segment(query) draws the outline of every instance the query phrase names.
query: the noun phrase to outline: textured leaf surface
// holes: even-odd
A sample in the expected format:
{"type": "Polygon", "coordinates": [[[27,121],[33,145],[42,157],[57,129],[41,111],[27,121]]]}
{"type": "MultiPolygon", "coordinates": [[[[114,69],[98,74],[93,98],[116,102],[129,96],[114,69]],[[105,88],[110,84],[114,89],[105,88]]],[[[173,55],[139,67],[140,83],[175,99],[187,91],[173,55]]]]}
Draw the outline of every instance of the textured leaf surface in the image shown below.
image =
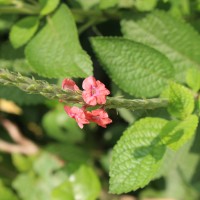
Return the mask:
{"type": "Polygon", "coordinates": [[[188,70],[187,73],[186,79],[188,86],[194,90],[196,93],[200,88],[200,69],[194,68],[192,68],[188,70]]]}
{"type": "Polygon", "coordinates": [[[59,0],[39,0],[39,2],[42,6],[42,8],[40,12],[41,15],[46,15],[50,13],[55,10],[59,3],[59,0]]]}
{"type": "Polygon", "coordinates": [[[166,147],[161,143],[159,136],[160,132],[167,122],[167,121],[162,119],[156,118],[145,118],[137,122],[123,133],[123,135],[115,147],[112,153],[112,157],[110,167],[110,192],[118,194],[132,191],[144,186],[150,182],[150,180],[154,177],[162,162],[166,147]]]}
{"type": "Polygon", "coordinates": [[[168,122],[164,128],[163,129],[161,135],[163,144],[165,144],[170,148],[173,150],[177,150],[189,140],[190,140],[195,133],[198,123],[198,117],[195,115],[191,115],[182,121],[174,121],[168,122]]]}
{"type": "Polygon", "coordinates": [[[26,56],[31,65],[36,72],[41,75],[47,77],[52,77],[57,78],[62,77],[84,77],[88,76],[92,74],[92,64],[90,59],[86,52],[82,50],[78,38],[77,30],[75,24],[74,19],[70,11],[66,5],[61,5],[52,17],[49,16],[46,26],[32,39],[26,48],[26,56]]]}
{"type": "Polygon", "coordinates": [[[12,44],[15,48],[18,48],[22,46],[28,42],[37,30],[37,29],[39,25],[39,21],[37,17],[34,17],[30,16],[32,17],[27,17],[22,19],[16,23],[14,25],[11,30],[10,35],[10,40],[12,44]]]}
{"type": "Polygon", "coordinates": [[[171,83],[170,85],[169,94],[169,99],[168,112],[172,115],[178,118],[184,119],[185,118],[193,112],[194,108],[194,99],[192,94],[190,90],[183,86],[175,83],[171,83]]]}
{"type": "Polygon", "coordinates": [[[171,17],[169,14],[160,11],[156,11],[146,17],[142,19],[137,21],[131,20],[122,20],[121,25],[123,34],[125,38],[131,39],[138,42],[141,42],[154,48],[158,50],[167,56],[173,64],[176,72],[176,76],[177,80],[183,82],[185,77],[185,72],[187,68],[194,66],[200,67],[200,58],[199,54],[200,50],[200,37],[198,33],[189,25],[171,17]]]}
{"type": "Polygon", "coordinates": [[[93,169],[85,165],[82,165],[76,172],[69,177],[70,180],[72,184],[74,195],[74,199],[88,200],[92,200],[97,199],[98,195],[99,196],[101,188],[99,180],[97,176],[97,175],[93,169]]]}
{"type": "Polygon", "coordinates": [[[171,64],[167,58],[157,51],[149,47],[142,44],[138,43],[125,39],[119,38],[97,37],[92,39],[92,45],[95,52],[108,74],[117,85],[126,92],[132,95],[139,97],[150,97],[158,95],[163,89],[167,85],[168,81],[173,75],[173,68],[171,64]]]}

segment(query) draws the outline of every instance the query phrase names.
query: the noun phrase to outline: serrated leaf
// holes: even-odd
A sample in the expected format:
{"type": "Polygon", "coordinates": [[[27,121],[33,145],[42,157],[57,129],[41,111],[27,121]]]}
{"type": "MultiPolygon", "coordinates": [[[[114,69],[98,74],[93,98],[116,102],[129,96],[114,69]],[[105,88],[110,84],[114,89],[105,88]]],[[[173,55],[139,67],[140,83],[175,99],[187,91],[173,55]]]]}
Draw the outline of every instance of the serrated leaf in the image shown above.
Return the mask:
{"type": "Polygon", "coordinates": [[[98,198],[99,196],[101,188],[100,182],[97,176],[97,175],[93,169],[85,165],[82,165],[76,172],[69,177],[69,179],[72,185],[74,194],[74,199],[88,200],[93,200],[98,198]]]}
{"type": "Polygon", "coordinates": [[[29,17],[26,17],[17,22],[12,26],[9,37],[12,44],[14,48],[18,48],[22,46],[28,42],[30,40],[37,30],[39,25],[39,22],[38,17],[34,17],[33,16],[29,17]]]}
{"type": "Polygon", "coordinates": [[[143,187],[150,182],[150,181],[155,175],[161,164],[166,148],[162,143],[159,136],[160,132],[167,122],[168,121],[163,119],[157,118],[144,118],[137,122],[125,131],[115,147],[112,153],[112,157],[110,167],[110,192],[117,194],[129,192],[137,189],[143,187]]]}
{"type": "Polygon", "coordinates": [[[183,119],[190,115],[193,112],[194,108],[194,99],[192,94],[190,90],[183,86],[175,83],[171,83],[170,85],[169,92],[169,97],[168,111],[171,115],[181,119],[183,119]]]}
{"type": "Polygon", "coordinates": [[[110,77],[121,89],[128,93],[137,97],[152,97],[158,95],[168,83],[168,80],[173,77],[173,68],[171,64],[168,59],[159,52],[149,47],[142,44],[125,39],[122,38],[96,37],[91,40],[93,48],[97,56],[110,77]]]}
{"type": "Polygon", "coordinates": [[[39,0],[39,2],[42,7],[40,11],[41,16],[42,15],[46,15],[50,13],[55,10],[58,5],[60,0],[39,0]]]}
{"type": "Polygon", "coordinates": [[[195,115],[191,115],[182,121],[171,121],[167,123],[165,127],[164,127],[160,136],[162,139],[163,144],[165,144],[170,148],[173,150],[177,150],[189,140],[191,139],[191,138],[195,133],[198,123],[198,117],[195,115]]]}
{"type": "Polygon", "coordinates": [[[82,49],[79,42],[78,37],[76,26],[72,15],[68,7],[63,4],[56,11],[53,16],[49,16],[47,23],[43,29],[33,38],[27,46],[25,52],[28,60],[35,71],[42,76],[49,77],[59,78],[68,77],[84,77],[88,76],[92,74],[92,63],[88,55],[82,49]]]}
{"type": "Polygon", "coordinates": [[[176,79],[181,82],[183,82],[185,78],[185,71],[190,67],[200,67],[200,58],[199,54],[200,48],[200,37],[198,33],[189,25],[176,19],[175,19],[168,14],[164,12],[160,11],[155,11],[146,17],[142,19],[137,21],[129,19],[122,20],[121,24],[121,28],[125,38],[127,38],[139,42],[143,43],[152,47],[158,50],[167,56],[174,66],[175,70],[176,79]]]}
{"type": "Polygon", "coordinates": [[[72,186],[69,180],[66,180],[66,181],[54,189],[53,189],[51,197],[51,200],[75,200],[74,197],[73,193],[72,186]]]}
{"type": "Polygon", "coordinates": [[[196,92],[200,89],[200,69],[194,68],[192,68],[187,71],[186,79],[187,85],[191,88],[196,92]]]}
{"type": "Polygon", "coordinates": [[[162,139],[163,144],[165,144],[170,148],[173,150],[177,150],[189,140],[190,140],[195,133],[198,123],[198,117],[195,115],[191,115],[182,121],[171,121],[167,123],[165,127],[164,127],[160,136],[162,139]]]}

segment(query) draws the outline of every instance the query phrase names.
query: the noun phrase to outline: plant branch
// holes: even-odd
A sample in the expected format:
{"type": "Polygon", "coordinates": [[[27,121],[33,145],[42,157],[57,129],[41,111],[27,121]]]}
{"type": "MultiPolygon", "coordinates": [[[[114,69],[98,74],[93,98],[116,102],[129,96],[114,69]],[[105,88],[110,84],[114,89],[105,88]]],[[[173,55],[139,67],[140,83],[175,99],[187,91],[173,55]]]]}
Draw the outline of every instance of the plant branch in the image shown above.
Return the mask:
{"type": "MultiPolygon", "coordinates": [[[[33,77],[32,79],[28,77],[22,76],[21,74],[13,72],[9,72],[9,71],[4,69],[0,69],[0,84],[7,85],[15,86],[28,93],[31,93],[40,94],[44,96],[49,99],[55,99],[60,100],[65,103],[67,104],[76,103],[83,105],[85,104],[82,98],[81,92],[79,90],[78,92],[70,90],[65,91],[61,90],[58,86],[51,84],[45,81],[37,80],[36,81],[33,77]]],[[[153,109],[161,107],[165,107],[169,104],[167,99],[160,98],[148,99],[127,99],[116,97],[108,97],[107,100],[105,107],[110,109],[111,108],[125,108],[133,110],[144,109],[153,109]]]]}

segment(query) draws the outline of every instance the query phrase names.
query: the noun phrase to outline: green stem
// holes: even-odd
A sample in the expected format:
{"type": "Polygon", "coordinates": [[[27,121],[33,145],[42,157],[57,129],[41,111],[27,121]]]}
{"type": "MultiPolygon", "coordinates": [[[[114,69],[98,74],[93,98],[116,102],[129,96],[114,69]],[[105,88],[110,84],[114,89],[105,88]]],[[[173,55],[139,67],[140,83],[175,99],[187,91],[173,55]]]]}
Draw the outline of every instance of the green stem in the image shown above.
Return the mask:
{"type": "Polygon", "coordinates": [[[31,15],[38,14],[40,10],[40,8],[39,4],[33,4],[35,5],[27,3],[26,3],[22,1],[13,1],[11,5],[4,6],[0,6],[0,13],[5,14],[10,14],[14,13],[19,14],[27,14],[31,15]]]}
{"type": "MultiPolygon", "coordinates": [[[[21,75],[21,74],[13,72],[9,72],[9,71],[4,69],[0,69],[0,84],[7,85],[15,86],[28,93],[31,93],[40,94],[44,96],[49,99],[53,99],[62,100],[63,103],[69,104],[74,103],[72,104],[78,103],[82,105],[84,105],[85,104],[82,98],[81,91],[75,92],[77,91],[72,91],[70,90],[64,91],[57,86],[44,81],[32,79],[21,75]]],[[[110,109],[113,108],[117,109],[118,108],[125,108],[133,110],[144,109],[153,109],[161,107],[165,107],[169,104],[167,99],[158,98],[150,99],[132,99],[134,100],[115,97],[108,97],[107,100],[105,107],[110,109]]]]}

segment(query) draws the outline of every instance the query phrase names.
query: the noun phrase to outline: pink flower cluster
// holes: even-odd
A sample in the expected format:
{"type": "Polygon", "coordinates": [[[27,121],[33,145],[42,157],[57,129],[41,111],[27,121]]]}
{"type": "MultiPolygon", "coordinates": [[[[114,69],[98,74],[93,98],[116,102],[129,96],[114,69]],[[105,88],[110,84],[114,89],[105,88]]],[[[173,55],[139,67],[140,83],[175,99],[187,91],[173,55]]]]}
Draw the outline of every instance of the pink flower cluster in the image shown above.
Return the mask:
{"type": "MultiPolygon", "coordinates": [[[[84,124],[88,124],[91,122],[93,122],[105,128],[106,128],[106,125],[111,123],[112,121],[109,117],[106,111],[102,108],[96,109],[97,110],[92,110],[91,112],[86,110],[86,107],[90,106],[103,105],[106,103],[106,96],[110,94],[110,91],[107,89],[103,83],[95,79],[94,77],[90,76],[83,81],[82,86],[84,90],[82,92],[82,97],[86,105],[81,108],[73,106],[74,107],[65,106],[64,108],[66,112],[70,117],[75,119],[81,129],[82,128],[84,124]]],[[[76,84],[73,80],[69,79],[64,79],[62,83],[62,88],[63,90],[67,90],[80,91],[79,87],[76,84]]]]}

